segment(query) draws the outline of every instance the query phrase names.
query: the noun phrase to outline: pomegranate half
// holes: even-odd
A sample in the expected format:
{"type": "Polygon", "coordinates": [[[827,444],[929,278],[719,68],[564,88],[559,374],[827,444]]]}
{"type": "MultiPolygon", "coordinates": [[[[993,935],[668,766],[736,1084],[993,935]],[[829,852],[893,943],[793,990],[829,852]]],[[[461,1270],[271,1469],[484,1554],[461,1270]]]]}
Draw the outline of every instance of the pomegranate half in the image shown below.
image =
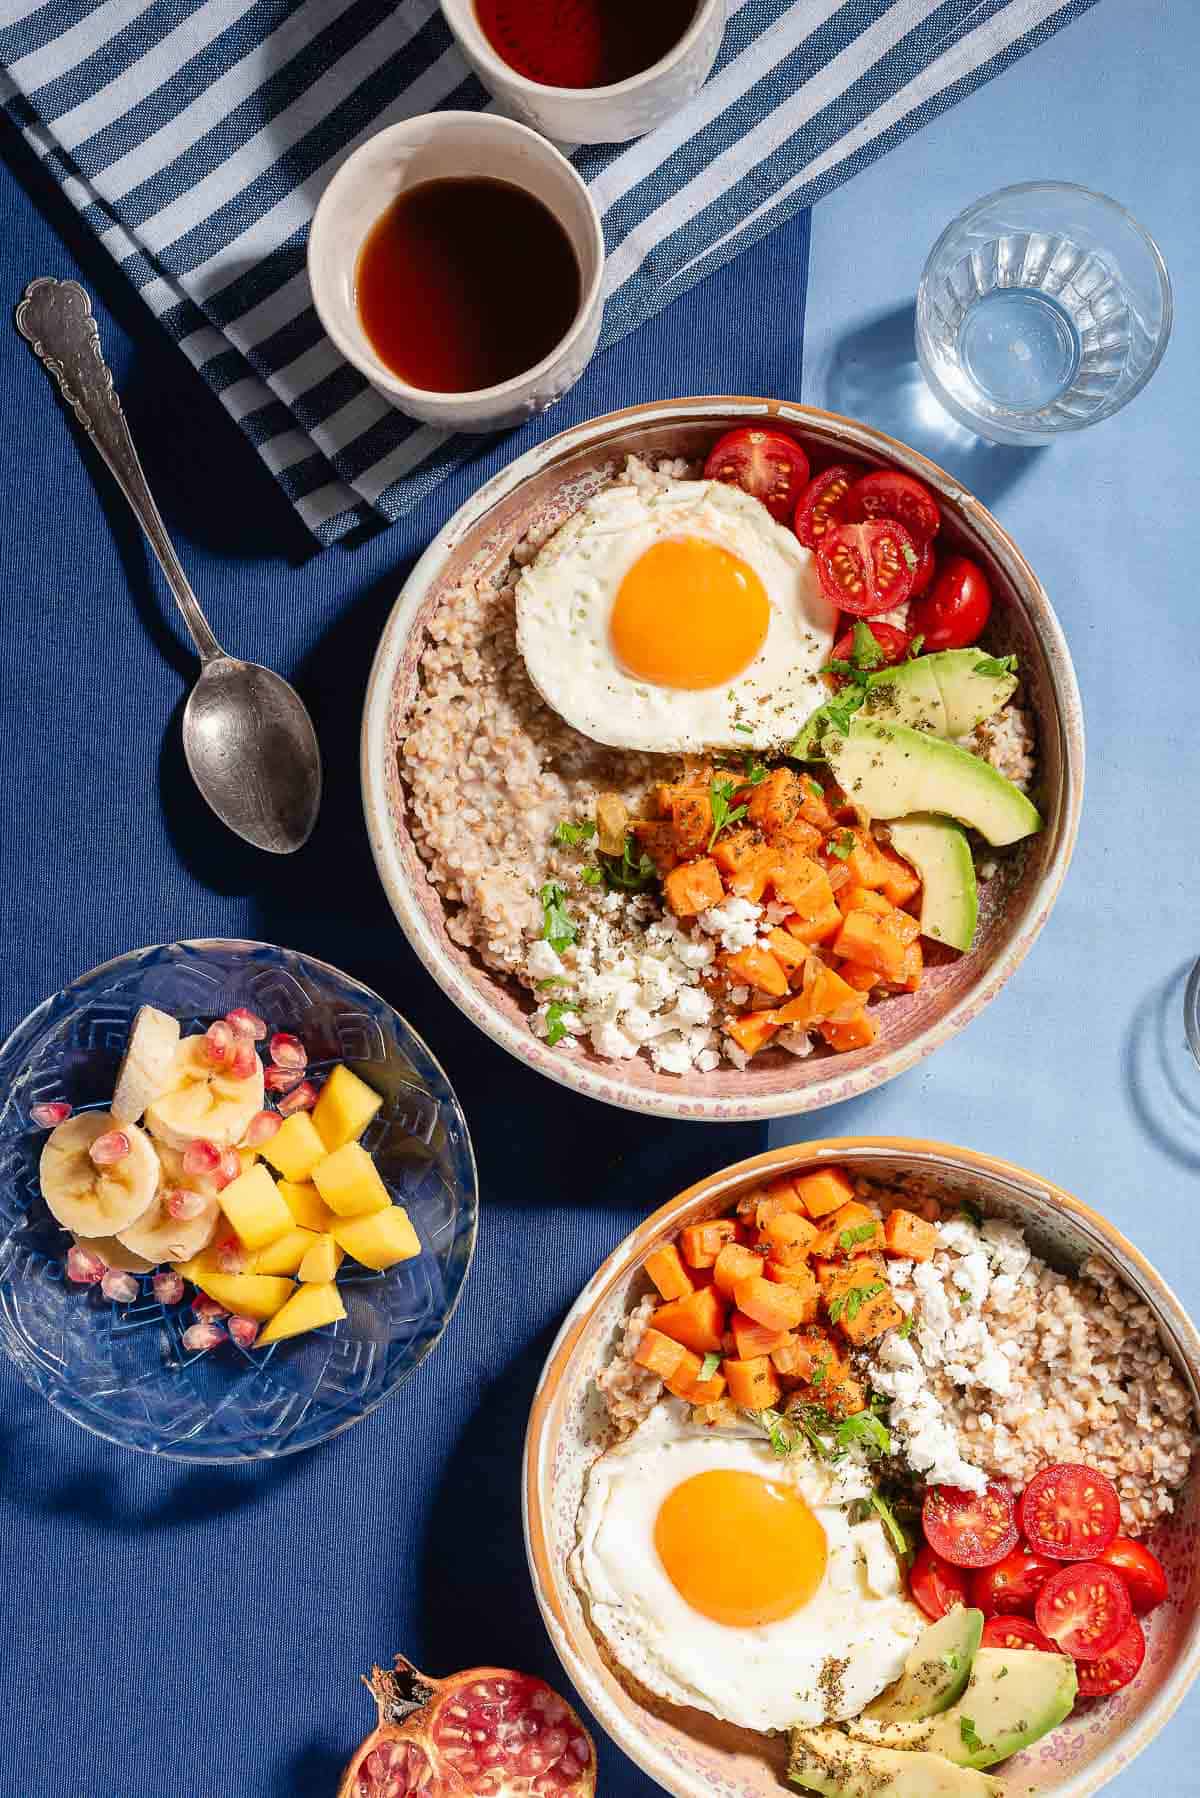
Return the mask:
{"type": "Polygon", "coordinates": [[[337,1798],[594,1798],[597,1774],[595,1744],[570,1705],[540,1679],[507,1669],[479,1666],[436,1681],[422,1674],[401,1655],[390,1672],[375,1667],[366,1683],[377,1703],[378,1725],[356,1750],[342,1778],[337,1798]]]}

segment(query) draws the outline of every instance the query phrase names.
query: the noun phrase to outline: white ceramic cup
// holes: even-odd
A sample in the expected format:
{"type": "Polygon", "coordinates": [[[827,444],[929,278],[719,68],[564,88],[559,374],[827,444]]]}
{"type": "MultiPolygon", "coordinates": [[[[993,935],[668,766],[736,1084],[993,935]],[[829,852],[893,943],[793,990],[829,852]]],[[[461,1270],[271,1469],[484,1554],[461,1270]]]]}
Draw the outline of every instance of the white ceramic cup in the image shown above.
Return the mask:
{"type": "MultiPolygon", "coordinates": [[[[343,163],[325,190],[313,218],[308,245],[308,271],[315,306],[322,325],[341,353],[387,398],[409,417],[446,429],[479,432],[515,425],[553,404],[576,383],[594,351],[601,323],[604,246],[599,217],[585,185],[569,162],[541,136],[521,124],[484,112],[439,112],[403,121],[372,136],[343,163]],[[372,226],[401,191],[431,179],[476,176],[506,181],[541,200],[565,231],[579,263],[581,295],[577,313],[566,335],[539,364],[501,384],[468,392],[445,392],[409,386],[381,361],[363,328],[356,300],[356,268],[361,247],[372,226]]],[[[497,270],[497,279],[537,279],[537,271],[497,270]]]]}
{"type": "Polygon", "coordinates": [[[619,83],[596,88],[569,88],[540,84],[520,74],[496,53],[480,26],[473,0],[440,0],[443,14],[466,60],[500,105],[516,118],[560,143],[577,144],[623,142],[643,134],[672,118],[702,85],[713,66],[724,34],[727,0],[698,0],[692,24],[667,55],[646,70],[619,83]]]}

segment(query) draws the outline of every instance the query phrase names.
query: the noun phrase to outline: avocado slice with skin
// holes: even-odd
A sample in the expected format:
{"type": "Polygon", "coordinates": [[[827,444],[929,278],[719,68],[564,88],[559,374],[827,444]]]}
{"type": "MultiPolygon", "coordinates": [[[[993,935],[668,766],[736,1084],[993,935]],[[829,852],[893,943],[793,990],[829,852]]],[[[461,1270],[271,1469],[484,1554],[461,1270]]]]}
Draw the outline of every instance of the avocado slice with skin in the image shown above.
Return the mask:
{"type": "Polygon", "coordinates": [[[966,1768],[983,1769],[1003,1760],[1045,1736],[1071,1713],[1077,1694],[1077,1675],[1070,1657],[1033,1650],[978,1649],[968,1685],[959,1702],[940,1714],[926,1719],[882,1724],[864,1715],[849,1722],[847,1729],[857,1741],[902,1752],[918,1752],[941,1756],[966,1768]]]}
{"type": "Polygon", "coordinates": [[[911,1651],[900,1679],[864,1709],[863,1715],[882,1724],[926,1719],[952,1707],[964,1693],[981,1641],[985,1621],[982,1611],[959,1605],[927,1626],[911,1651]]]}
{"type": "MultiPolygon", "coordinates": [[[[992,674],[983,671],[992,659],[976,647],[961,650],[937,651],[871,673],[867,676],[860,716],[884,723],[901,724],[939,738],[954,739],[968,734],[976,725],[1000,711],[1018,685],[1014,673],[992,674]]],[[[818,709],[802,728],[788,754],[799,760],[810,760],[819,754],[818,709]]]]}
{"type": "Polygon", "coordinates": [[[992,846],[1004,846],[1039,831],[1043,823],[1031,800],[987,762],[952,743],[903,726],[854,717],[844,735],[826,735],[821,746],[837,781],[850,799],[874,818],[892,820],[918,812],[943,814],[977,830],[992,846]]]}
{"type": "Polygon", "coordinates": [[[939,688],[946,715],[945,736],[955,739],[973,731],[979,723],[995,715],[1008,701],[1017,687],[1017,675],[1011,672],[989,672],[989,665],[997,660],[974,646],[963,649],[934,652],[921,659],[930,664],[939,688]]]}
{"type": "Polygon", "coordinates": [[[1002,1781],[929,1752],[901,1752],[860,1743],[836,1729],[795,1730],[790,1733],[789,1780],[804,1790],[832,1798],[938,1798],[1002,1798],[1002,1781]]]}
{"type": "Polygon", "coordinates": [[[974,862],[968,840],[958,825],[946,818],[926,813],[892,821],[890,833],[892,847],[918,871],[922,881],[920,927],[923,935],[962,951],[971,949],[979,910],[974,862]]]}

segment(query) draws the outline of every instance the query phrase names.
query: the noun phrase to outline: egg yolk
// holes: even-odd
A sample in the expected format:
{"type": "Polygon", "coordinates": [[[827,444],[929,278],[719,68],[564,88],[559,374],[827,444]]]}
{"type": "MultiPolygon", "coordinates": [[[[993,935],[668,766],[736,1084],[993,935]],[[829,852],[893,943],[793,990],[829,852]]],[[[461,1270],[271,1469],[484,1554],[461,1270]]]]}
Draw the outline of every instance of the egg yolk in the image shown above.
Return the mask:
{"type": "Polygon", "coordinates": [[[610,634],[616,657],[627,672],[654,685],[685,689],[703,689],[720,685],[742,671],[755,658],[767,635],[771,607],[760,577],[746,562],[718,544],[703,539],[686,537],[661,541],[643,553],[622,579],[611,615],[610,634]]]}
{"type": "Polygon", "coordinates": [[[814,1597],[824,1576],[827,1556],[825,1530],[802,1497],[788,1486],[747,1472],[723,1469],[704,1472],[680,1483],[663,1501],[655,1523],[655,1545],[667,1575],[690,1607],[722,1625],[751,1628],[790,1616],[814,1597]]]}

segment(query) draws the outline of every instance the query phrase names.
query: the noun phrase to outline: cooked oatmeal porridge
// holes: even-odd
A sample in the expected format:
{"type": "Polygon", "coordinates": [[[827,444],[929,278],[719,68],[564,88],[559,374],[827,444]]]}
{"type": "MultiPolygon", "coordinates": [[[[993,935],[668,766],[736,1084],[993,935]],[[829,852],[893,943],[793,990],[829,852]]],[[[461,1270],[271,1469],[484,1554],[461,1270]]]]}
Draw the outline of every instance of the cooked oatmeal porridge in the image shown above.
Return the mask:
{"type": "MultiPolygon", "coordinates": [[[[554,551],[564,529],[548,525],[519,542],[502,574],[446,593],[431,620],[400,752],[410,834],[446,907],[449,936],[528,993],[530,1030],[566,1056],[586,1047],[607,1060],[644,1056],[659,1073],[743,1066],[764,1049],[797,1055],[866,1047],[875,1039],[879,1001],[921,984],[925,943],[966,943],[974,926],[974,881],[994,875],[1009,851],[976,845],[966,938],[927,916],[930,878],[902,852],[902,826],[875,819],[824,763],[788,761],[788,742],[742,750],[736,732],[765,731],[762,697],[744,725],[735,709],[729,748],[673,751],[612,746],[572,726],[535,686],[517,636],[522,577],[554,551]]],[[[994,767],[1038,826],[1025,795],[1036,775],[1034,731],[1007,663],[972,649],[995,709],[957,734],[951,749],[966,763],[994,767]]],[[[647,464],[632,456],[600,495],[632,496],[636,511],[711,487],[687,461],[647,464]]],[[[845,705],[846,689],[867,715],[878,698],[866,673],[852,667],[851,677],[804,674],[814,699],[845,705]]],[[[663,731],[657,688],[638,687],[653,715],[643,730],[663,731]]],[[[786,738],[811,714],[812,697],[780,719],[786,738]]],[[[834,711],[824,742],[837,743],[850,713],[834,711]]],[[[804,652],[819,671],[828,653],[811,633],[804,652]]],[[[593,704],[598,680],[566,682],[593,704]]],[[[793,563],[809,556],[789,538],[793,563]]]]}

